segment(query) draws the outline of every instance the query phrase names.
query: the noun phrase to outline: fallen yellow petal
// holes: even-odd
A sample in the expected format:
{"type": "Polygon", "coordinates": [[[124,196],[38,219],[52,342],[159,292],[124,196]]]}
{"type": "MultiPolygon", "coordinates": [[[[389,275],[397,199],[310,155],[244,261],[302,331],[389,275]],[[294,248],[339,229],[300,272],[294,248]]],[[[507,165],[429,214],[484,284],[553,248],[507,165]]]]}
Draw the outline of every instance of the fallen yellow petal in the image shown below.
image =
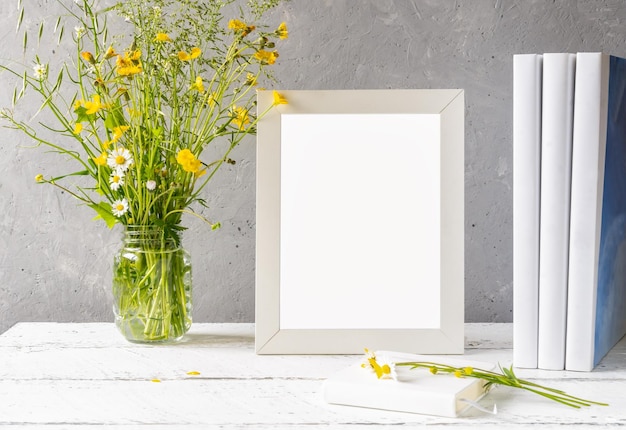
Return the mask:
{"type": "Polygon", "coordinates": [[[195,376],[196,375],[200,375],[200,372],[196,371],[189,371],[188,373],[187,371],[187,375],[191,375],[195,376]]]}
{"type": "Polygon", "coordinates": [[[161,381],[160,379],[152,379],[151,382],[158,383],[162,382],[161,381]]]}

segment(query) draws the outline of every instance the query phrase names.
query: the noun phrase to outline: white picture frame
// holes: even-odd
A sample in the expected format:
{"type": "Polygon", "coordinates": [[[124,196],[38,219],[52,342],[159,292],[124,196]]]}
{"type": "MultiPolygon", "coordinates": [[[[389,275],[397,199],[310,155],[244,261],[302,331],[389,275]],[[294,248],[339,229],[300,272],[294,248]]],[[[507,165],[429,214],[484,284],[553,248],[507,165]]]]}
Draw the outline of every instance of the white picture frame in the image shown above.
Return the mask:
{"type": "MultiPolygon", "coordinates": [[[[427,354],[460,354],[464,351],[464,93],[461,89],[425,90],[373,90],[279,91],[289,103],[274,106],[258,123],[257,138],[256,287],[256,353],[261,354],[360,354],[364,348],[427,354]]],[[[273,91],[258,91],[258,112],[266,112],[274,103],[273,91]]]]}

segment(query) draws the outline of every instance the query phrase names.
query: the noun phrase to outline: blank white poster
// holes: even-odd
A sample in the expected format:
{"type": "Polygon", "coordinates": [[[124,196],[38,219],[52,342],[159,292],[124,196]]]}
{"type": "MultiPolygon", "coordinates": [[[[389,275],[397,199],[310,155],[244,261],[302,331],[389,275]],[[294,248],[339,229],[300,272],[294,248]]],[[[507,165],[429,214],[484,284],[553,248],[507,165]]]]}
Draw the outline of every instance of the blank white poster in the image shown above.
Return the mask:
{"type": "Polygon", "coordinates": [[[383,329],[440,328],[440,183],[440,116],[435,114],[284,114],[281,119],[280,262],[280,329],[383,329]],[[407,139],[407,130],[415,130],[413,137],[407,139]]]}

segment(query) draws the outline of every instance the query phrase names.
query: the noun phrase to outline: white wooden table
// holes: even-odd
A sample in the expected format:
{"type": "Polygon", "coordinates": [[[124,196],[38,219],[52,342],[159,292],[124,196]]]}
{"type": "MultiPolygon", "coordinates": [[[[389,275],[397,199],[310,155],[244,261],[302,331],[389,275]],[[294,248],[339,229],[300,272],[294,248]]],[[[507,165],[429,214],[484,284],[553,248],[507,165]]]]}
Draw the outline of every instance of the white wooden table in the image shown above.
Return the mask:
{"type": "MultiPolygon", "coordinates": [[[[561,371],[517,370],[518,376],[589,398],[610,403],[609,407],[596,406],[582,410],[575,410],[521,391],[502,387],[493,391],[480,402],[488,408],[497,403],[499,413],[495,416],[474,411],[467,417],[453,419],[325,404],[320,393],[324,378],[360,359],[354,356],[257,356],[254,352],[254,326],[250,324],[195,324],[184,343],[170,346],[151,346],[131,344],[122,339],[112,324],[98,323],[87,324],[19,323],[0,336],[0,428],[64,429],[69,428],[167,429],[188,428],[257,429],[373,429],[433,425],[457,429],[476,428],[551,427],[563,424],[576,425],[577,429],[604,426],[626,426],[626,339],[622,341],[593,373],[578,373],[561,371]]],[[[510,365],[512,328],[511,324],[467,324],[466,329],[466,358],[510,365]]]]}

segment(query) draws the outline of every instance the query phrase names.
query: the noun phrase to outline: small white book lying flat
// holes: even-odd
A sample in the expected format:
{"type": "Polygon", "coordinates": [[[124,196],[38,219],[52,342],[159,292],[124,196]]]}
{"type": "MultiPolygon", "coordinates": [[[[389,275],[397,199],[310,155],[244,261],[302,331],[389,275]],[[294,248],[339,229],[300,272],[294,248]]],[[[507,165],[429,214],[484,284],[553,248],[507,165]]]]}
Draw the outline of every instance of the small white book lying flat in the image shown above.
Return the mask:
{"type": "MultiPolygon", "coordinates": [[[[323,387],[324,398],[327,403],[448,417],[459,417],[485,394],[485,380],[468,377],[458,378],[450,374],[431,374],[427,368],[412,369],[404,366],[396,366],[397,380],[377,378],[376,374],[362,367],[362,361],[334,374],[326,380],[323,387]]],[[[415,355],[378,351],[377,357],[384,357],[393,363],[406,362],[435,362],[461,368],[468,367],[485,370],[494,370],[495,365],[491,363],[477,362],[456,358],[415,355]]]]}

